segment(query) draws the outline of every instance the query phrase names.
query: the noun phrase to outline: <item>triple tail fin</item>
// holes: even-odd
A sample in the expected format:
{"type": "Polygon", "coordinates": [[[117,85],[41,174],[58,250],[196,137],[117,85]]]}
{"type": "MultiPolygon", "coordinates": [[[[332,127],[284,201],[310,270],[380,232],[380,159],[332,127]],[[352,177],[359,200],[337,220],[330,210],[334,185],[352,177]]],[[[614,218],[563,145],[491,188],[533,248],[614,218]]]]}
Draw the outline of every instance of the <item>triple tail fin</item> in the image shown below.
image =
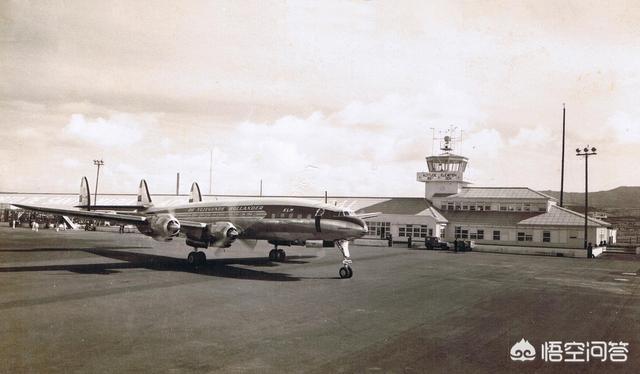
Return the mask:
{"type": "Polygon", "coordinates": [[[79,195],[79,202],[78,207],[83,208],[81,209],[91,210],[91,199],[89,187],[87,179],[85,175],[81,180],[80,190],[79,195]]]}
{"type": "Polygon", "coordinates": [[[149,191],[146,180],[142,179],[140,182],[139,187],[137,198],[137,205],[146,207],[152,205],[151,195],[150,197],[149,191]]]}
{"type": "Polygon", "coordinates": [[[197,182],[193,182],[190,193],[189,202],[190,203],[200,202],[202,201],[202,197],[201,192],[199,186],[197,182]]]}

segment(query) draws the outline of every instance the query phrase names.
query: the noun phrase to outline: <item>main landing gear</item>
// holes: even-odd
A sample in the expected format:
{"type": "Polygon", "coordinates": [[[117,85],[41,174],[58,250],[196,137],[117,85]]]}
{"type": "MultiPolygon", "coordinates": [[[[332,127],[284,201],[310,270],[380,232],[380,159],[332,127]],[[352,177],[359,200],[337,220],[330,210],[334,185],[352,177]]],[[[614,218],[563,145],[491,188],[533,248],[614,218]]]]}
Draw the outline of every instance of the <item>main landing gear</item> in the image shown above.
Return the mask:
{"type": "Polygon", "coordinates": [[[197,266],[202,265],[206,263],[206,257],[205,253],[201,251],[197,251],[197,248],[195,248],[194,251],[190,252],[187,257],[187,261],[189,265],[193,266],[197,266]]]}
{"type": "Polygon", "coordinates": [[[276,244],[275,249],[272,249],[269,253],[269,260],[272,261],[285,262],[286,258],[286,253],[283,249],[278,249],[276,244]]]}
{"type": "Polygon", "coordinates": [[[335,242],[336,246],[340,250],[343,257],[343,266],[340,268],[339,273],[340,278],[345,279],[353,277],[353,271],[351,267],[352,261],[350,258],[350,255],[348,246],[349,242],[345,240],[339,240],[335,242]]]}

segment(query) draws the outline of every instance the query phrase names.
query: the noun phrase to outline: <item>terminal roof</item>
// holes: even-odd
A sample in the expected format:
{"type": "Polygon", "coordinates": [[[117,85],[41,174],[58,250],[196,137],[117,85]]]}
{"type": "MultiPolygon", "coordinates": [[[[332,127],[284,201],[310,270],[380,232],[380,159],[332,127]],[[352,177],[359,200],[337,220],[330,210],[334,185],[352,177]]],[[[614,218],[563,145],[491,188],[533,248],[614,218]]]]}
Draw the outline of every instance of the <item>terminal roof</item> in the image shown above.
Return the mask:
{"type": "MultiPolygon", "coordinates": [[[[579,213],[565,208],[554,205],[552,205],[547,213],[544,213],[522,221],[518,225],[542,225],[565,226],[580,226],[584,225],[584,214],[579,213]]],[[[588,220],[588,226],[608,227],[612,224],[601,220],[589,217],[588,220]]]]}
{"type": "Polygon", "coordinates": [[[552,197],[526,187],[464,187],[460,193],[448,196],[448,198],[475,199],[524,199],[528,200],[532,199],[549,200],[556,200],[552,197]]]}
{"type": "Polygon", "coordinates": [[[410,215],[431,216],[440,222],[447,222],[447,219],[424,198],[393,198],[364,208],[358,213],[381,212],[384,214],[395,214],[410,215]]]}

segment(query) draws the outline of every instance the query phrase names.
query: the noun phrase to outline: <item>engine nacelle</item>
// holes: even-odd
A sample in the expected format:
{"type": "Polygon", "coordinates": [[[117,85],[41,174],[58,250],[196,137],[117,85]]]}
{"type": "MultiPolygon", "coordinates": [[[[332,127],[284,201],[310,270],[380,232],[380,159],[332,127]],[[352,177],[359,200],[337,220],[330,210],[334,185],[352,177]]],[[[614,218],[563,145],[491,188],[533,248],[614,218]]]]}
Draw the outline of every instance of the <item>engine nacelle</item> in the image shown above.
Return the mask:
{"type": "Polygon", "coordinates": [[[147,225],[137,227],[139,231],[144,234],[151,237],[156,240],[161,241],[170,241],[179,234],[181,225],[178,220],[173,216],[169,214],[162,214],[150,218],[147,225]]]}
{"type": "Polygon", "coordinates": [[[238,230],[234,225],[229,222],[218,222],[208,226],[209,241],[213,247],[228,247],[238,238],[239,234],[238,230]]]}

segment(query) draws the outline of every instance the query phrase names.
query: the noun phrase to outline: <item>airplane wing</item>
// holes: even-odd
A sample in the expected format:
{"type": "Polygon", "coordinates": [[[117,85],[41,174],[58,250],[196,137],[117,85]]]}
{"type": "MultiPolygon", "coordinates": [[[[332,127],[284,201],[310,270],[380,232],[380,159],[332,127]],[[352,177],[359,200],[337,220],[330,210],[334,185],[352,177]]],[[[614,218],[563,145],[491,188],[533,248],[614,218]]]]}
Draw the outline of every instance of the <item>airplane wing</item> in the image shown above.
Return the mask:
{"type": "Polygon", "coordinates": [[[19,204],[10,204],[12,205],[27,210],[70,216],[94,218],[132,224],[147,223],[147,218],[143,216],[130,215],[124,214],[119,214],[100,212],[79,210],[56,208],[32,206],[19,204]]]}
{"type": "Polygon", "coordinates": [[[184,227],[192,229],[204,229],[208,226],[207,225],[206,223],[190,221],[187,221],[179,220],[181,227],[184,227]]]}

